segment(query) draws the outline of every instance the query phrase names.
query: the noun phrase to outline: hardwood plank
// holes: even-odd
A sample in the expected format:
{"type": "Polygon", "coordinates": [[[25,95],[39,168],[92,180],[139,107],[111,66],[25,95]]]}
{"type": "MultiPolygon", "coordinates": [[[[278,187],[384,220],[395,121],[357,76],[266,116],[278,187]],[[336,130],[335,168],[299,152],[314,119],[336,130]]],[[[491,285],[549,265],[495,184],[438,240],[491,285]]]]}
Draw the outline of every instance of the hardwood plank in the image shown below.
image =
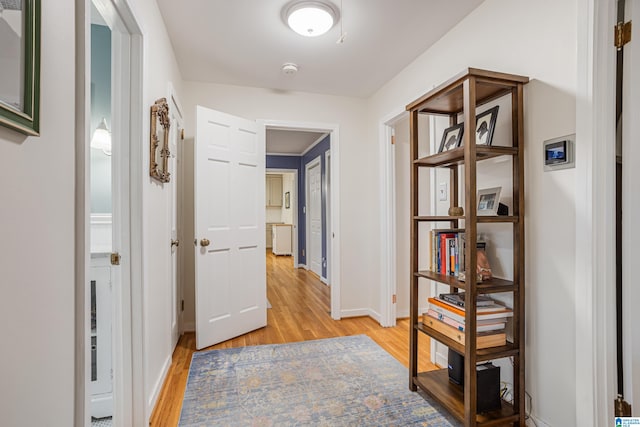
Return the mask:
{"type": "MultiPolygon", "coordinates": [[[[348,318],[338,321],[333,320],[330,315],[330,287],[321,282],[316,275],[302,269],[293,269],[292,257],[276,257],[269,251],[267,255],[267,296],[273,308],[267,310],[267,326],[263,328],[205,349],[206,350],[256,345],[275,344],[361,334],[366,334],[405,366],[409,366],[409,319],[399,319],[397,326],[392,328],[383,328],[374,319],[367,317],[348,318]]],[[[195,333],[185,333],[180,339],[173,355],[171,366],[150,420],[150,426],[177,426],[192,356],[195,351],[195,333]]],[[[419,335],[418,369],[421,373],[439,368],[430,363],[429,338],[423,334],[419,335]]]]}

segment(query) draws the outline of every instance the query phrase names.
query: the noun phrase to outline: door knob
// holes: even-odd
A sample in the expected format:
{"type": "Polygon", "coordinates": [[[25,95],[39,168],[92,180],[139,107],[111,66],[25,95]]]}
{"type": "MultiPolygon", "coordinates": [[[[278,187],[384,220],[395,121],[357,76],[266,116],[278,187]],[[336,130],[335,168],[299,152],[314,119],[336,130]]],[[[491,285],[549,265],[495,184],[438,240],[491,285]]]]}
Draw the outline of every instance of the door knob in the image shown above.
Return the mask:
{"type": "Polygon", "coordinates": [[[178,247],[179,245],[179,240],[175,239],[177,240],[173,240],[172,238],[171,243],[172,248],[174,246],[178,247]]]}
{"type": "Polygon", "coordinates": [[[201,239],[200,243],[202,247],[206,247],[210,245],[210,241],[208,239],[204,238],[202,239],[201,239]]]}

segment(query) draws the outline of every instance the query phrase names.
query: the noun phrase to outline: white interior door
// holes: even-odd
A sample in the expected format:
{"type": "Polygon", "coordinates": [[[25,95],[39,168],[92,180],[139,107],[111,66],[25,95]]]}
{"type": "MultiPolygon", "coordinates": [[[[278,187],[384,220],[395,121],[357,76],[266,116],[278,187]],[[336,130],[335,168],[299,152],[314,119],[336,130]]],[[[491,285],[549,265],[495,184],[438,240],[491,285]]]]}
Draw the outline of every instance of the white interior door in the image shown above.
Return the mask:
{"type": "Polygon", "coordinates": [[[196,275],[196,347],[200,349],[266,326],[265,189],[265,133],[264,126],[248,120],[198,106],[196,112],[195,160],[195,182],[194,186],[196,249],[195,259],[196,275]]]}
{"type": "Polygon", "coordinates": [[[640,4],[636,1],[626,1],[625,21],[633,21],[631,41],[624,48],[623,100],[622,183],[622,249],[623,273],[623,341],[624,391],[625,400],[630,403],[636,417],[640,408],[640,330],[637,326],[637,303],[640,299],[640,288],[637,283],[637,273],[634,265],[640,253],[637,243],[640,236],[640,227],[636,224],[640,214],[640,193],[637,189],[637,184],[640,180],[640,171],[637,167],[640,161],[640,124],[638,120],[640,113],[640,82],[637,75],[640,70],[640,4]]]}
{"type": "Polygon", "coordinates": [[[308,265],[310,270],[320,276],[322,276],[322,217],[321,194],[321,168],[320,157],[308,164],[306,168],[307,180],[307,200],[308,250],[308,265]]]}
{"type": "Polygon", "coordinates": [[[180,334],[180,324],[181,304],[182,298],[178,280],[179,274],[179,266],[178,262],[179,256],[178,217],[178,189],[180,182],[178,172],[178,142],[181,138],[182,126],[182,119],[176,104],[173,100],[170,109],[170,130],[169,145],[170,155],[169,168],[171,180],[169,184],[171,193],[170,222],[170,235],[171,259],[170,267],[171,271],[171,338],[172,348],[176,347],[180,334]]]}

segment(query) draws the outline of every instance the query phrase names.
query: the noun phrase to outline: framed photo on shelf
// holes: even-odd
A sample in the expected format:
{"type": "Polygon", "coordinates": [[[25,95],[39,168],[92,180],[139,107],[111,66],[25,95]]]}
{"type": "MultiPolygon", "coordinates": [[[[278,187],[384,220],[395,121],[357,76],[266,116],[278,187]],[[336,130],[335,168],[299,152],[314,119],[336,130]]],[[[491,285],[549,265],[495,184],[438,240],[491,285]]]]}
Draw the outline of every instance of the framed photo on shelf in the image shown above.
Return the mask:
{"type": "Polygon", "coordinates": [[[461,123],[445,129],[440,146],[438,152],[439,153],[451,150],[457,148],[461,143],[465,124],[461,123]]]}
{"type": "Polygon", "coordinates": [[[491,146],[494,131],[499,108],[499,105],[492,108],[476,116],[476,145],[484,145],[491,146]]]}
{"type": "Polygon", "coordinates": [[[477,216],[493,216],[497,215],[501,190],[501,187],[495,187],[486,189],[478,190],[477,199],[477,216]]]}

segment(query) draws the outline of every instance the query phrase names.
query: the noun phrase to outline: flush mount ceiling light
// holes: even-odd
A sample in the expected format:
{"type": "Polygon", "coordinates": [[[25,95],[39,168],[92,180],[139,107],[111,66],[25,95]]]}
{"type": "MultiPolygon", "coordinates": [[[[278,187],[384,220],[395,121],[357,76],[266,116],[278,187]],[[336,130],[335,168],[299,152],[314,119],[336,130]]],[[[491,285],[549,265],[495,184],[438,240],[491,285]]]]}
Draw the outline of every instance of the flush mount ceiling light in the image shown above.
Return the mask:
{"type": "Polygon", "coordinates": [[[287,5],[283,10],[283,16],[286,22],[291,29],[302,36],[311,37],[319,36],[330,30],[337,21],[339,17],[338,10],[331,3],[323,1],[295,1],[287,5]]]}

